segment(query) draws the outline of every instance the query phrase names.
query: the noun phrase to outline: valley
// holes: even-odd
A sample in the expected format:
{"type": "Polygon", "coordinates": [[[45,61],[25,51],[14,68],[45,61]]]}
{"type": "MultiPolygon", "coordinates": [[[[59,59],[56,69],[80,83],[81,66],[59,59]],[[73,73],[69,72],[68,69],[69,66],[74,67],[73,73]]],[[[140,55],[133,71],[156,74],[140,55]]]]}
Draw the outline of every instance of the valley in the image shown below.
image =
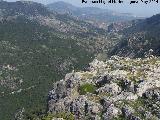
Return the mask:
{"type": "MultiPolygon", "coordinates": [[[[98,107],[103,107],[103,104],[99,105],[99,100],[103,100],[105,96],[113,98],[115,97],[119,97],[117,93],[109,92],[108,87],[116,87],[121,89],[120,91],[126,95],[131,93],[141,97],[142,94],[145,94],[148,89],[142,89],[147,85],[151,83],[144,83],[141,87],[143,93],[134,91],[130,91],[133,87],[122,80],[118,82],[120,72],[120,78],[124,73],[128,73],[123,76],[128,78],[126,82],[130,81],[134,85],[141,85],[138,81],[143,77],[153,84],[149,89],[156,89],[154,95],[158,95],[157,91],[159,91],[159,75],[159,57],[160,53],[159,36],[160,23],[159,19],[160,15],[158,14],[152,17],[145,19],[135,17],[132,15],[124,14],[113,11],[107,10],[103,13],[104,10],[92,7],[84,8],[79,8],[63,2],[58,2],[53,4],[45,5],[36,2],[28,1],[20,1],[14,2],[0,1],[0,112],[0,120],[57,120],[52,117],[63,117],[67,120],[72,120],[66,117],[66,114],[62,114],[66,106],[60,106],[64,109],[54,109],[55,106],[65,99],[68,100],[71,96],[72,104],[79,104],[74,101],[77,100],[86,100],[92,107],[97,108],[93,102],[97,103],[98,107]],[[107,84],[96,83],[101,81],[105,75],[112,77],[113,83],[107,84]],[[71,89],[63,85],[71,86],[73,85],[65,82],[69,81],[68,77],[72,74],[75,77],[69,82],[74,82],[77,84],[71,89]],[[139,67],[143,66],[147,66],[144,68],[148,73],[146,76],[139,67]],[[134,69],[141,73],[133,74],[131,69],[134,69]],[[157,76],[157,85],[152,78],[153,78],[157,76]],[[156,71],[153,77],[148,76],[154,72],[152,71],[156,71]],[[64,88],[64,89],[56,85],[60,83],[64,88]],[[92,99],[93,97],[95,101],[88,101],[88,99],[92,99]],[[115,76],[118,77],[116,81],[113,80],[115,76]],[[55,116],[56,111],[60,111],[57,115],[55,116]],[[91,67],[96,68],[92,72],[91,67]],[[106,89],[105,93],[100,91],[106,89]],[[64,96],[62,94],[68,91],[64,96]],[[65,77],[64,81],[60,80],[65,77]],[[56,95],[61,97],[57,98],[56,99],[56,95]],[[112,57],[116,55],[118,57],[112,57]],[[155,84],[156,88],[153,87],[155,84]]],[[[160,112],[151,110],[153,109],[157,109],[159,105],[157,96],[155,100],[149,96],[145,97],[158,106],[152,107],[148,110],[153,118],[159,118],[158,113],[160,112]]],[[[122,104],[132,105],[141,102],[149,102],[141,98],[126,104],[123,98],[119,103],[114,103],[121,113],[122,104]]],[[[95,114],[92,116],[89,111],[84,113],[80,111],[82,114],[82,118],[86,119],[95,118],[95,114]],[[89,114],[88,116],[83,114],[89,114]]],[[[103,118],[107,119],[104,111],[107,109],[100,109],[100,112],[94,111],[97,114],[103,118]]],[[[69,115],[75,118],[77,113],[70,111],[69,115]]],[[[125,114],[116,114],[120,118],[113,118],[119,120],[125,114]]],[[[74,109],[78,109],[82,107],[74,108],[75,106],[71,105],[74,109]]],[[[113,92],[120,92],[116,90],[113,89],[113,92]]],[[[148,109],[146,105],[144,109],[148,109]]],[[[139,117],[143,117],[141,113],[139,117]]]]}

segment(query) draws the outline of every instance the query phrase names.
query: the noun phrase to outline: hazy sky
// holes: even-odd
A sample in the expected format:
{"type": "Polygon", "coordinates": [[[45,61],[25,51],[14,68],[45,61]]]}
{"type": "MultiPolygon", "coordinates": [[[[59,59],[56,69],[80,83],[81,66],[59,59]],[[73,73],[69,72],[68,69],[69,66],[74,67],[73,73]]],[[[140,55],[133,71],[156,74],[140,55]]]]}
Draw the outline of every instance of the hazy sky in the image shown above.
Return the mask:
{"type": "MultiPolygon", "coordinates": [[[[155,1],[153,0],[138,0],[138,1],[142,3],[137,4],[133,4],[131,5],[129,4],[131,0],[122,0],[125,2],[122,4],[100,4],[92,5],[94,4],[89,4],[90,1],[91,3],[91,0],[85,0],[89,2],[86,5],[84,2],[82,5],[82,0],[32,0],[38,2],[45,4],[53,3],[54,2],[59,1],[63,1],[73,4],[73,5],[82,7],[89,6],[99,7],[112,10],[123,13],[132,13],[138,16],[152,16],[152,15],[160,13],[160,0],[159,1],[159,3],[154,2],[149,4],[146,4],[141,2],[142,1],[155,1]]],[[[15,0],[6,0],[9,1],[17,1],[15,0]]]]}

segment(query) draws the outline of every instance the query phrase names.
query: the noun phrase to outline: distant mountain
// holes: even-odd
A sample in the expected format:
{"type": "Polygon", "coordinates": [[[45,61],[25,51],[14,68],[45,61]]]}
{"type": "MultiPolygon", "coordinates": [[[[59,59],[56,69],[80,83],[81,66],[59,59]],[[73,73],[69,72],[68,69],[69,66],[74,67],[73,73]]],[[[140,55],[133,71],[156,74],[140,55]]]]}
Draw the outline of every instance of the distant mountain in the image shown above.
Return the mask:
{"type": "Polygon", "coordinates": [[[136,17],[130,14],[126,13],[120,13],[106,9],[102,9],[94,7],[86,7],[82,8],[80,7],[76,7],[70,4],[60,1],[61,2],[57,2],[50,4],[47,5],[48,8],[59,13],[65,14],[64,13],[72,14],[72,15],[84,20],[90,21],[105,22],[110,23],[108,22],[126,21],[136,19],[136,17]]]}
{"type": "Polygon", "coordinates": [[[95,54],[100,52],[105,48],[111,47],[118,41],[118,37],[115,41],[116,35],[115,35],[113,43],[111,34],[106,37],[107,34],[106,31],[93,26],[89,23],[82,21],[65,14],[60,14],[53,12],[49,10],[43,5],[38,3],[21,1],[15,2],[9,2],[1,1],[0,4],[0,72],[0,119],[5,120],[18,119],[19,115],[24,115],[25,119],[31,119],[35,116],[45,112],[46,102],[46,97],[48,92],[51,87],[53,82],[62,78],[68,72],[74,69],[77,70],[85,68],[88,63],[92,60],[95,54]]]}
{"type": "Polygon", "coordinates": [[[124,37],[122,41],[119,43],[117,45],[112,51],[111,54],[116,54],[126,56],[137,57],[141,57],[145,55],[145,53],[147,53],[151,48],[154,52],[152,53],[159,56],[160,54],[160,18],[160,14],[158,14],[144,20],[139,20],[133,21],[132,26],[121,31],[124,37]]]}
{"type": "Polygon", "coordinates": [[[52,3],[53,4],[48,4],[47,7],[48,7],[52,10],[57,11],[57,12],[65,14],[66,13],[70,13],[74,11],[77,11],[79,9],[71,4],[61,1],[58,2],[52,3]]]}

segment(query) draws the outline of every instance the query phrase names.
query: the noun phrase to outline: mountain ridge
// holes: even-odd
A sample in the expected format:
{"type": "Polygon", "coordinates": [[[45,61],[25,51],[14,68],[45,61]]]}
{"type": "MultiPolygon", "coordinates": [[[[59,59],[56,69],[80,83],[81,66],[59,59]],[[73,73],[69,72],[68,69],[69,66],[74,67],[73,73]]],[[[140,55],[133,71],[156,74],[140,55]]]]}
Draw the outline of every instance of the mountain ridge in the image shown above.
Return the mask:
{"type": "Polygon", "coordinates": [[[143,56],[144,57],[147,52],[151,49],[153,50],[154,55],[160,56],[160,43],[159,38],[160,32],[159,34],[160,27],[160,23],[159,19],[160,17],[160,13],[149,18],[142,20],[133,21],[133,23],[131,27],[127,28],[122,31],[121,31],[124,36],[123,38],[113,50],[111,53],[114,54],[118,54],[118,55],[134,57],[139,57],[143,56]]]}

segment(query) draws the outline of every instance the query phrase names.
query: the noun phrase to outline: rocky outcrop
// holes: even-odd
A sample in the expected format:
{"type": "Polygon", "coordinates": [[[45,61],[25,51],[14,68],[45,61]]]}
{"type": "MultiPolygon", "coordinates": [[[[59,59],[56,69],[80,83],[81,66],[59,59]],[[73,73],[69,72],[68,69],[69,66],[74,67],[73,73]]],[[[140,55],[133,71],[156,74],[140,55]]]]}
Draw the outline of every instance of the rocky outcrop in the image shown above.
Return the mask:
{"type": "Polygon", "coordinates": [[[160,62],[159,58],[154,57],[142,59],[132,59],[115,56],[114,55],[111,59],[106,61],[106,62],[95,60],[90,64],[90,66],[86,72],[81,71],[81,72],[73,72],[66,75],[64,80],[62,80],[54,84],[54,88],[49,92],[48,99],[48,112],[54,115],[61,113],[67,113],[72,114],[75,120],[84,120],[88,119],[93,120],[108,120],[119,119],[123,118],[127,120],[140,120],[147,119],[145,120],[154,119],[160,119],[160,113],[159,109],[160,104],[159,99],[160,101],[160,78],[159,73],[160,69],[160,62]]]}

